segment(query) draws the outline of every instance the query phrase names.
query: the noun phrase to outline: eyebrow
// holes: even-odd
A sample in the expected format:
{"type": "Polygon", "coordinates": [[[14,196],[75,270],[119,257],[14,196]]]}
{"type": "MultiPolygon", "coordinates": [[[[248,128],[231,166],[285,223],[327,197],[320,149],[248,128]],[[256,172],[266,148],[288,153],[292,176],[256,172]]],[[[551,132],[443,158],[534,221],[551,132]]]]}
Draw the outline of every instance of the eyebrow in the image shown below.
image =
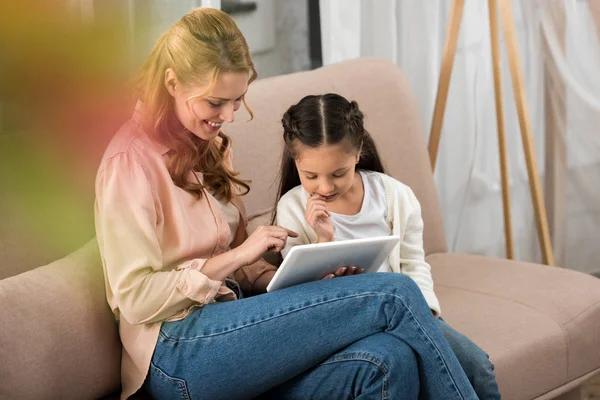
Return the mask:
{"type": "MultiPolygon", "coordinates": [[[[351,167],[344,167],[334,171],[333,170],[333,174],[339,173],[341,172],[346,171],[351,167]]],[[[318,174],[310,171],[303,170],[299,170],[307,174],[317,175],[318,174]]]]}
{"type": "MultiPolygon", "coordinates": [[[[208,98],[217,100],[226,101],[231,101],[231,99],[224,98],[220,97],[210,96],[205,96],[208,98]]],[[[235,99],[234,100],[238,99],[246,95],[247,91],[247,89],[244,93],[235,99]]]]}

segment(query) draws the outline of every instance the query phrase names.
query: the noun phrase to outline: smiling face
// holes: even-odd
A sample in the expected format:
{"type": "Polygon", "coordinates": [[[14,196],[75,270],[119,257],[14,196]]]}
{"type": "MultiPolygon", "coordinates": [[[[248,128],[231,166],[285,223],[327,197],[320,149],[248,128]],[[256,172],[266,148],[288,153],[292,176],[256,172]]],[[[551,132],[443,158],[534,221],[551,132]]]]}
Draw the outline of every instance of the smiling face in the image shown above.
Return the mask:
{"type": "Polygon", "coordinates": [[[168,69],[166,74],[165,84],[175,103],[174,107],[178,119],[183,127],[205,141],[215,138],[224,122],[233,122],[235,113],[240,107],[248,86],[249,74],[245,72],[224,72],[218,75],[215,83],[211,88],[211,82],[201,85],[195,85],[188,87],[183,87],[178,81],[172,70],[168,69]]]}
{"type": "Polygon", "coordinates": [[[356,165],[359,159],[359,151],[344,142],[339,144],[331,145],[322,145],[315,147],[309,147],[297,142],[294,145],[296,157],[295,162],[302,186],[311,195],[317,194],[322,196],[327,202],[333,202],[341,198],[349,192],[355,183],[355,171],[356,165]]]}

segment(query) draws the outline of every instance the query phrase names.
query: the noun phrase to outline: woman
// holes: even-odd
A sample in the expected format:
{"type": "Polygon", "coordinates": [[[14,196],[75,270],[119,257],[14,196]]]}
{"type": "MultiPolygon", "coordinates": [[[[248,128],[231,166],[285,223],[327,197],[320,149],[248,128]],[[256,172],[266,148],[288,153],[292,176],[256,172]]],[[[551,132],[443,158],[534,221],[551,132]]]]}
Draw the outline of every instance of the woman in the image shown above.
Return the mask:
{"type": "Polygon", "coordinates": [[[242,105],[247,87],[256,77],[245,39],[229,16],[215,9],[198,9],[189,13],[160,37],[141,70],[138,80],[140,101],[134,115],[113,138],[103,158],[96,180],[96,229],[106,277],[107,299],[118,321],[123,348],[122,365],[123,398],[127,398],[143,386],[156,398],[248,399],[253,397],[330,399],[353,398],[413,398],[476,399],[473,390],[437,325],[420,291],[411,279],[399,275],[382,279],[381,274],[355,275],[355,269],[336,270],[337,277],[258,296],[246,297],[264,292],[276,269],[260,258],[267,251],[280,251],[295,233],[278,226],[261,227],[247,237],[244,209],[239,197],[250,189],[232,170],[230,140],[221,130],[223,123],[233,121],[235,111],[242,105]]]}

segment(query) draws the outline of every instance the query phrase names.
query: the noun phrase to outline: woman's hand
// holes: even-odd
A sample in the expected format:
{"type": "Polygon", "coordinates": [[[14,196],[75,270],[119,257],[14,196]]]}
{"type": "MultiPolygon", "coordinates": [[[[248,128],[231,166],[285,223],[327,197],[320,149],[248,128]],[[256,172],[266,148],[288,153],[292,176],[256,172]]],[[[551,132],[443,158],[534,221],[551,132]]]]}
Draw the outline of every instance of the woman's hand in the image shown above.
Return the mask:
{"type": "Polygon", "coordinates": [[[364,273],[366,271],[362,268],[358,268],[354,266],[351,266],[347,267],[340,267],[333,273],[329,274],[322,278],[323,280],[325,279],[329,279],[337,277],[346,276],[356,275],[364,273]]]}
{"type": "Polygon", "coordinates": [[[330,242],[334,240],[334,230],[329,211],[325,201],[322,196],[316,194],[309,197],[306,208],[305,219],[317,234],[319,243],[324,242],[330,242]]]}
{"type": "Polygon", "coordinates": [[[279,226],[259,226],[241,245],[234,249],[236,259],[243,267],[257,262],[266,251],[279,252],[285,247],[288,237],[298,237],[297,233],[279,226]]]}

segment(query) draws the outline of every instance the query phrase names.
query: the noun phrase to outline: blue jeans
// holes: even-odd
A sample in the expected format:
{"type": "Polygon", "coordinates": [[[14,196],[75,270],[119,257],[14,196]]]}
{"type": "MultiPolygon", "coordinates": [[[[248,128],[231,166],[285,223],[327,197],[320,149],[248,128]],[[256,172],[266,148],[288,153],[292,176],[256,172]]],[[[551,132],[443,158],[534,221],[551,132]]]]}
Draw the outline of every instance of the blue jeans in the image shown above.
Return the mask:
{"type": "Polygon", "coordinates": [[[486,353],[467,337],[456,331],[441,318],[438,318],[438,324],[443,334],[454,352],[480,400],[496,400],[501,398],[494,373],[494,367],[486,353]]]}
{"type": "Polygon", "coordinates": [[[212,303],[194,312],[182,321],[163,323],[145,385],[146,390],[157,399],[250,399],[254,397],[284,399],[416,399],[478,399],[457,359],[440,330],[419,289],[412,279],[400,274],[378,273],[338,278],[304,284],[262,295],[224,303],[212,303]]]}

